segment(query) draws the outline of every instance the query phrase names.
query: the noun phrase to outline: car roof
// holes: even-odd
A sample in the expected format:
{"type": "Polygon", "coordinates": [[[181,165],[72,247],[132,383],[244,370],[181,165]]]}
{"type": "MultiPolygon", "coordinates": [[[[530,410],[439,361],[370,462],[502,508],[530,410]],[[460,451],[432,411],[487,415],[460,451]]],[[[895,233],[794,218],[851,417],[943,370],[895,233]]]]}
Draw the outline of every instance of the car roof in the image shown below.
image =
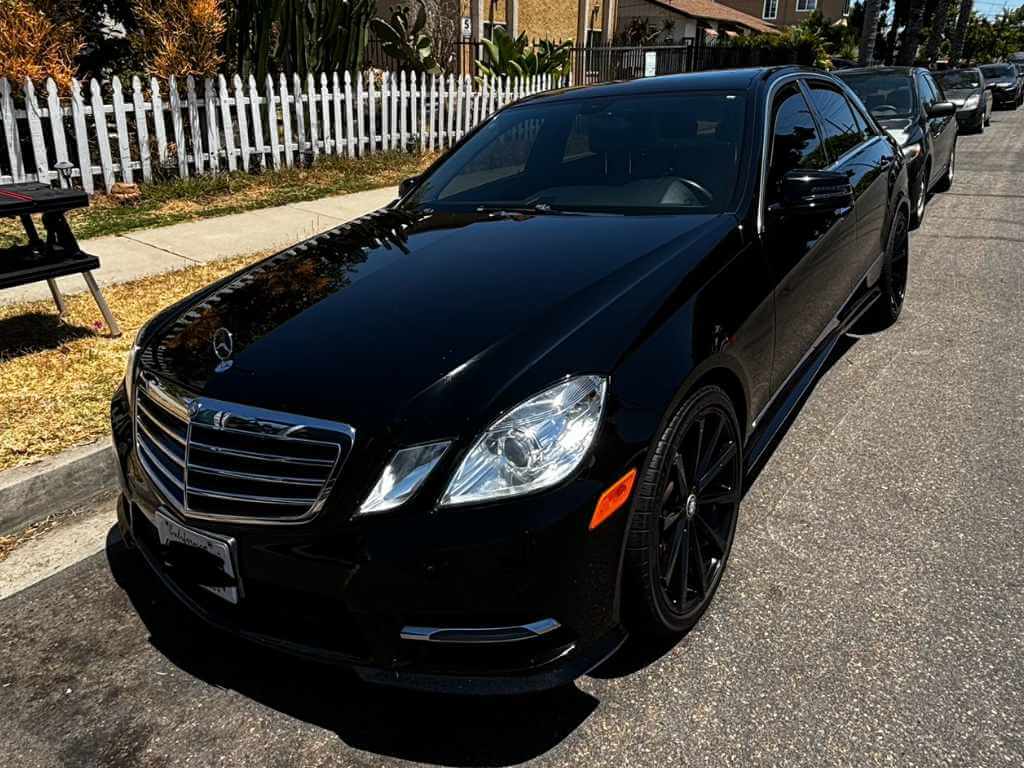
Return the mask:
{"type": "Polygon", "coordinates": [[[690,90],[747,90],[759,81],[768,82],[780,75],[796,72],[824,74],[823,70],[808,67],[782,66],[710,71],[669,75],[566,88],[534,95],[519,102],[532,104],[576,98],[635,95],[690,90]]]}
{"type": "Polygon", "coordinates": [[[916,71],[924,69],[920,67],[898,66],[874,66],[870,67],[862,67],[840,70],[835,73],[837,77],[844,77],[848,75],[873,74],[899,75],[910,76],[916,71]]]}

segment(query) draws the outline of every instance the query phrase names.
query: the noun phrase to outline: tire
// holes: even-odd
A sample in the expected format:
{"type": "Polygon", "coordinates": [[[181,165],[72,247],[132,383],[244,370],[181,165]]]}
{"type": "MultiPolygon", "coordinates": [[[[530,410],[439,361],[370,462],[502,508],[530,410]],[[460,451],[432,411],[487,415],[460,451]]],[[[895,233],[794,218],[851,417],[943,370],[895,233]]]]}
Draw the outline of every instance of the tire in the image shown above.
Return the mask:
{"type": "Polygon", "coordinates": [[[940,179],[935,188],[937,192],[946,192],[951,188],[954,180],[956,161],[956,154],[957,148],[955,140],[954,145],[950,153],[949,159],[947,163],[946,171],[940,179]]]}
{"type": "Polygon", "coordinates": [[[661,436],[643,473],[628,534],[626,568],[626,619],[631,631],[650,637],[677,635],[690,629],[707,609],[719,585],[731,549],[742,490],[743,468],[741,432],[733,403],[722,388],[708,384],[691,393],[673,415],[661,436]]]}
{"type": "Polygon", "coordinates": [[[909,238],[906,214],[900,211],[893,225],[879,282],[882,295],[872,306],[857,325],[857,332],[874,333],[887,329],[898,320],[904,304],[909,264],[909,238]]]}
{"type": "Polygon", "coordinates": [[[916,191],[911,193],[911,202],[912,210],[910,222],[910,228],[915,229],[919,227],[923,221],[927,202],[927,180],[930,175],[930,164],[925,164],[915,185],[916,191]]]}
{"type": "Polygon", "coordinates": [[[983,124],[986,128],[987,127],[991,125],[991,112],[987,112],[984,118],[983,124]]]}

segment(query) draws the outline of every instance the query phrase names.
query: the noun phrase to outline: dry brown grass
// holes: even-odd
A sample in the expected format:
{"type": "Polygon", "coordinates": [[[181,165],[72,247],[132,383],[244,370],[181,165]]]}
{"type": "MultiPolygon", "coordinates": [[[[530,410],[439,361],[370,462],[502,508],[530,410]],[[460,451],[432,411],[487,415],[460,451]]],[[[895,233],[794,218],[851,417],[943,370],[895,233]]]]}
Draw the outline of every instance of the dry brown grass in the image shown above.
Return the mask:
{"type": "Polygon", "coordinates": [[[220,52],[220,44],[226,29],[225,16],[219,0],[134,0],[132,7],[141,31],[133,38],[133,46],[147,63],[146,71],[163,78],[192,75],[203,76],[215,74],[225,59],[220,52]]]}
{"type": "Polygon", "coordinates": [[[26,78],[42,82],[48,75],[63,86],[68,86],[75,73],[74,58],[82,47],[82,42],[71,25],[56,22],[33,4],[24,0],[0,0],[0,76],[19,83],[26,78]]]}
{"type": "Polygon", "coordinates": [[[123,375],[126,356],[137,329],[158,310],[212,282],[257,260],[261,255],[250,255],[147,278],[107,288],[104,292],[125,333],[118,339],[109,338],[93,300],[87,293],[68,297],[68,314],[64,321],[57,319],[52,302],[44,301],[0,307],[0,470],[28,463],[104,436],[109,432],[109,402],[123,375]]]}

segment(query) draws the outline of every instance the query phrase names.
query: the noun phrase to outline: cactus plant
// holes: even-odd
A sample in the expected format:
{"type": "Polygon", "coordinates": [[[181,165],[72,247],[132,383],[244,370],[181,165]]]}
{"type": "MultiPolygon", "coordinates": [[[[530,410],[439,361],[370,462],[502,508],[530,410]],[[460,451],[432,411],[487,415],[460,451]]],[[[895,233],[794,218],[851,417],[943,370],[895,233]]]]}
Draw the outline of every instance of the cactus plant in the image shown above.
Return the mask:
{"type": "Polygon", "coordinates": [[[486,53],[484,60],[477,60],[477,66],[480,73],[485,76],[503,75],[517,77],[540,75],[551,75],[561,79],[569,73],[572,42],[554,43],[544,39],[531,47],[525,32],[514,38],[501,27],[496,27],[491,40],[481,40],[486,53]]]}
{"type": "Polygon", "coordinates": [[[416,0],[416,17],[410,20],[410,8],[406,6],[396,6],[391,9],[391,20],[386,20],[380,17],[373,18],[370,25],[385,53],[399,61],[400,65],[413,71],[433,73],[439,72],[440,68],[433,54],[433,42],[430,36],[424,33],[427,19],[427,12],[423,0],[416,0]]]}

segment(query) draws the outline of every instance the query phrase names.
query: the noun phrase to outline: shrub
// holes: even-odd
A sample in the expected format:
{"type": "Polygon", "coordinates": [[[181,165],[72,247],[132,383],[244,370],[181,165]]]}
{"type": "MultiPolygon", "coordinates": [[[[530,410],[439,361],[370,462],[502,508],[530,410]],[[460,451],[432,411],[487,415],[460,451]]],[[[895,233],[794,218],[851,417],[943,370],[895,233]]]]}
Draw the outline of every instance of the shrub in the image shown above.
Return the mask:
{"type": "Polygon", "coordinates": [[[144,60],[147,71],[160,77],[195,75],[206,76],[216,72],[224,60],[220,50],[225,30],[225,18],[219,0],[135,0],[133,8],[140,29],[133,39],[133,45],[144,60]]]}
{"type": "Polygon", "coordinates": [[[427,21],[427,10],[423,0],[417,0],[415,17],[410,19],[410,8],[406,6],[397,6],[391,9],[391,20],[378,17],[371,19],[371,28],[379,41],[385,53],[398,61],[403,68],[418,72],[439,73],[440,68],[434,56],[434,44],[432,38],[424,31],[427,21]]]}
{"type": "Polygon", "coordinates": [[[74,58],[83,46],[70,24],[57,23],[41,10],[25,0],[0,0],[0,76],[19,82],[27,77],[33,80],[42,80],[49,76],[59,83],[66,86],[75,75],[74,58]]]}
{"type": "Polygon", "coordinates": [[[748,50],[759,57],[759,61],[751,61],[752,64],[770,64],[793,63],[815,66],[826,69],[831,68],[831,59],[822,39],[817,35],[801,27],[791,27],[779,33],[745,35],[726,39],[719,43],[719,47],[748,50]]]}
{"type": "Polygon", "coordinates": [[[486,59],[476,61],[481,74],[486,76],[501,75],[516,77],[539,75],[551,75],[560,79],[569,73],[572,42],[555,43],[544,40],[531,47],[525,32],[514,38],[501,27],[496,27],[491,40],[481,40],[486,52],[486,59]]]}

